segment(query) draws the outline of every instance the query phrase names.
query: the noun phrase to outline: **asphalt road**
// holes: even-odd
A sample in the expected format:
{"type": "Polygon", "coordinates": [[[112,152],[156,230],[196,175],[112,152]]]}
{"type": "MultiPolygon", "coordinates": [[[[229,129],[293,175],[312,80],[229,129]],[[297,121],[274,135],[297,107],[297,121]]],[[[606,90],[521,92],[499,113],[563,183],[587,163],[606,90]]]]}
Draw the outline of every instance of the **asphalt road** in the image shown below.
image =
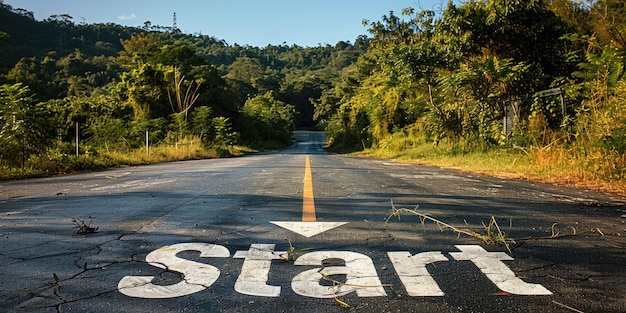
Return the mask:
{"type": "Polygon", "coordinates": [[[626,312],[626,201],[616,196],[523,181],[502,179],[421,166],[334,155],[323,151],[323,133],[297,132],[298,143],[289,149],[237,158],[179,162],[49,178],[0,182],[0,312],[475,312],[626,312]],[[392,200],[396,208],[414,208],[464,230],[467,223],[480,232],[493,216],[509,238],[518,239],[509,246],[486,244],[480,240],[443,228],[405,212],[385,225],[385,217],[392,211],[392,200]],[[76,234],[82,223],[98,231],[76,234]],[[568,236],[541,239],[556,234],[568,236]]]}

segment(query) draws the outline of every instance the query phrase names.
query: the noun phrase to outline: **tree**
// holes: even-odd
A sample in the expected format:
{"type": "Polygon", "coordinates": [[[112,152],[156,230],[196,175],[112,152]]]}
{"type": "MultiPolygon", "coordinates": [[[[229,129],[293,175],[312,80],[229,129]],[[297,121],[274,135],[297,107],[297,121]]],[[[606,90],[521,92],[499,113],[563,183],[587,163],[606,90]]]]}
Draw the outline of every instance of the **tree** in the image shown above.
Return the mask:
{"type": "Polygon", "coordinates": [[[295,117],[295,123],[298,127],[307,128],[312,128],[316,125],[313,120],[314,112],[314,106],[312,101],[320,98],[322,94],[322,90],[329,88],[332,84],[330,82],[330,78],[325,77],[325,73],[318,71],[309,75],[291,78],[285,80],[279,94],[275,95],[278,99],[286,103],[293,105],[297,113],[295,117]]]}
{"type": "Polygon", "coordinates": [[[139,65],[150,63],[153,58],[158,55],[163,44],[160,34],[151,32],[149,33],[141,33],[133,36],[127,40],[121,40],[123,49],[115,60],[122,67],[131,69],[139,65]]]}
{"type": "Polygon", "coordinates": [[[626,6],[622,0],[601,0],[593,2],[589,16],[591,20],[590,25],[591,23],[592,30],[598,39],[600,45],[611,45],[617,48],[622,49],[626,48],[626,6]]]}
{"type": "Polygon", "coordinates": [[[256,147],[262,147],[264,143],[268,143],[274,147],[281,146],[291,143],[292,139],[292,133],[294,126],[294,120],[295,110],[293,106],[275,99],[272,92],[269,92],[248,100],[242,109],[242,138],[249,144],[256,147]]]}
{"type": "MultiPolygon", "coordinates": [[[[0,31],[0,46],[6,42],[8,42],[10,41],[10,37],[6,32],[2,31],[0,31]]],[[[1,48],[0,50],[0,54],[2,52],[1,48]]]]}
{"type": "Polygon", "coordinates": [[[595,147],[603,147],[611,152],[616,151],[623,155],[626,151],[626,52],[607,46],[599,53],[588,53],[585,61],[579,65],[581,70],[575,75],[583,80],[583,86],[589,96],[584,99],[578,110],[576,125],[577,131],[576,136],[584,149],[595,147]]]}
{"type": "Polygon", "coordinates": [[[197,55],[196,51],[191,45],[177,43],[175,44],[164,44],[160,49],[150,60],[152,63],[168,65],[177,68],[183,73],[189,73],[195,67],[209,64],[205,59],[197,55]]]}
{"type": "Polygon", "coordinates": [[[40,76],[41,70],[41,64],[34,56],[29,58],[23,58],[10,69],[6,77],[9,82],[16,83],[22,83],[27,86],[40,97],[44,98],[48,97],[49,89],[47,85],[40,76]]]}
{"type": "Polygon", "coordinates": [[[188,112],[196,102],[200,96],[199,90],[201,86],[201,83],[196,83],[194,88],[194,81],[188,82],[185,81],[185,76],[174,66],[166,75],[171,77],[171,87],[167,89],[169,103],[175,113],[182,113],[186,122],[188,118],[188,112]],[[171,88],[174,91],[170,91],[171,88]]]}
{"type": "Polygon", "coordinates": [[[215,147],[216,145],[218,149],[227,146],[232,145],[239,140],[239,134],[233,131],[232,126],[229,119],[225,117],[216,117],[212,119],[212,124],[214,132],[214,137],[212,142],[215,147]]]}
{"type": "Polygon", "coordinates": [[[540,89],[548,86],[550,80],[559,76],[571,74],[574,68],[567,65],[565,52],[566,45],[562,37],[570,31],[566,24],[552,11],[545,0],[490,0],[484,1],[469,2],[458,8],[450,4],[442,18],[440,27],[444,28],[448,34],[458,38],[463,38],[463,53],[465,58],[469,58],[482,55],[486,57],[494,56],[501,60],[506,59],[511,59],[515,62],[524,62],[532,66],[537,76],[545,75],[540,89]]]}
{"type": "Polygon", "coordinates": [[[237,91],[237,94],[241,103],[245,102],[247,99],[255,97],[260,92],[255,86],[258,81],[262,81],[264,78],[264,72],[265,70],[261,63],[258,59],[246,57],[239,57],[230,65],[228,72],[224,77],[232,83],[233,89],[237,91]]]}
{"type": "Polygon", "coordinates": [[[51,110],[42,103],[35,102],[30,92],[29,88],[19,83],[11,85],[0,85],[0,123],[2,126],[0,129],[0,157],[6,160],[12,165],[18,165],[24,168],[27,160],[30,156],[41,154],[46,151],[55,136],[56,127],[51,119],[51,110]]]}
{"type": "Polygon", "coordinates": [[[213,140],[214,136],[214,129],[212,123],[212,111],[210,107],[203,106],[195,108],[192,112],[191,127],[191,133],[199,137],[205,144],[209,144],[213,140]]]}
{"type": "Polygon", "coordinates": [[[188,74],[196,83],[201,85],[198,91],[200,95],[197,101],[197,106],[206,106],[210,107],[214,116],[221,116],[226,117],[232,120],[236,120],[239,115],[239,111],[243,103],[237,102],[233,92],[229,87],[225,79],[219,76],[217,69],[211,64],[194,66],[188,74]]]}
{"type": "Polygon", "coordinates": [[[58,14],[60,15],[55,14],[46,19],[45,22],[52,23],[61,24],[59,25],[69,26],[73,25],[73,17],[68,14],[58,14]]]}
{"type": "Polygon", "coordinates": [[[529,83],[525,80],[529,76],[530,66],[522,62],[517,64],[510,59],[500,60],[494,57],[479,61],[464,63],[457,72],[445,76],[440,79],[441,88],[446,102],[440,111],[436,111],[432,113],[443,114],[436,119],[445,122],[438,125],[445,131],[466,139],[472,135],[482,139],[493,143],[497,143],[502,135],[502,120],[504,116],[506,105],[521,99],[529,83]]]}
{"type": "Polygon", "coordinates": [[[168,116],[172,111],[168,101],[167,92],[165,88],[166,84],[163,71],[151,64],[144,64],[121,75],[121,81],[118,85],[118,90],[123,101],[134,109],[135,117],[136,120],[143,120],[168,116]]]}

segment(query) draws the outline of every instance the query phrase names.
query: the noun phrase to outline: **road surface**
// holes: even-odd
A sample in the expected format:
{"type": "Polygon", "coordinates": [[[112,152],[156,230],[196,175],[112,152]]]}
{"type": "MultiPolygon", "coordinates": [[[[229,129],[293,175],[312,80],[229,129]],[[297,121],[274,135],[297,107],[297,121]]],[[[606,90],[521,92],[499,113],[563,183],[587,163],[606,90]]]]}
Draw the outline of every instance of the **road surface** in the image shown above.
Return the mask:
{"type": "Polygon", "coordinates": [[[48,178],[0,182],[0,312],[343,312],[347,310],[372,312],[626,312],[626,212],[623,199],[609,195],[530,182],[482,176],[443,169],[330,154],[323,150],[324,134],[317,132],[296,132],[298,143],[289,149],[235,158],[178,162],[48,178]],[[397,208],[415,209],[460,229],[483,231],[493,217],[508,238],[517,239],[508,246],[490,244],[445,228],[405,212],[385,223],[393,204],[397,208]],[[81,225],[85,234],[76,234],[81,225]]]}

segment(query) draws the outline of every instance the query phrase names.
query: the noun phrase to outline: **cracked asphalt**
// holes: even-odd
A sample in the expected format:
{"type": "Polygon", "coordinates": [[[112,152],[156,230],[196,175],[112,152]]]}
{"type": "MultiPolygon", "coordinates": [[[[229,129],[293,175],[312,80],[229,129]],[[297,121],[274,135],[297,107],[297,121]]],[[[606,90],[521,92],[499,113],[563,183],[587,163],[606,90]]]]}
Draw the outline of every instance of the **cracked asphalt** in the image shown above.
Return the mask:
{"type": "MultiPolygon", "coordinates": [[[[484,176],[430,167],[334,155],[323,151],[324,133],[296,132],[298,143],[288,149],[237,158],[178,162],[48,178],[0,182],[0,312],[343,312],[347,310],[372,312],[626,312],[626,199],[613,195],[537,183],[484,176]],[[301,295],[292,288],[295,276],[320,266],[294,264],[294,259],[315,251],[355,252],[370,259],[386,296],[361,297],[355,292],[328,298],[301,295]],[[200,291],[181,296],[153,299],[127,296],[117,286],[124,277],[153,277],[149,284],[157,288],[185,284],[195,272],[187,275],[161,264],[148,264],[145,257],[154,251],[163,251],[179,243],[212,244],[227,248],[230,257],[202,257],[198,251],[181,251],[175,257],[191,264],[206,264],[220,271],[215,282],[202,284],[200,291]],[[234,288],[246,259],[233,257],[237,251],[248,251],[253,244],[274,245],[276,251],[295,249],[289,260],[272,259],[266,285],[281,287],[276,297],[240,294],[234,288]],[[477,245],[490,253],[502,252],[513,259],[502,261],[520,280],[545,287],[552,295],[521,295],[503,291],[471,261],[454,260],[462,245],[477,245]],[[444,261],[424,265],[444,295],[436,296],[410,296],[387,252],[409,251],[413,254],[440,251],[444,261]],[[472,226],[477,231],[494,216],[502,230],[516,241],[508,247],[487,244],[409,215],[385,221],[393,202],[396,207],[415,209],[458,227],[472,226]],[[347,222],[347,224],[308,238],[270,223],[270,221],[299,221],[302,213],[305,156],[310,155],[317,222],[347,222]],[[85,234],[76,234],[82,222],[98,231],[85,234]]],[[[339,258],[331,258],[319,265],[328,269],[353,266],[339,258]]],[[[332,275],[336,285],[347,280],[346,274],[332,275]]],[[[332,287],[332,282],[320,281],[319,285],[332,287]]]]}

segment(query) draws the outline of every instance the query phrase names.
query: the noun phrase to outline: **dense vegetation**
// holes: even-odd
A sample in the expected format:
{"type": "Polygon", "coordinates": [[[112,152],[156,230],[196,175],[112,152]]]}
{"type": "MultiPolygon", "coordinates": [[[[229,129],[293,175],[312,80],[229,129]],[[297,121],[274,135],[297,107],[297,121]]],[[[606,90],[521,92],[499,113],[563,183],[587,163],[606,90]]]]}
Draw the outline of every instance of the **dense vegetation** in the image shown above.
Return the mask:
{"type": "Polygon", "coordinates": [[[182,34],[179,30],[147,23],[134,29],[113,24],[76,24],[69,15],[52,16],[44,21],[34,21],[32,12],[0,4],[0,168],[28,171],[40,171],[70,164],[72,168],[130,162],[129,155],[141,160],[184,152],[183,158],[232,154],[236,145],[260,149],[290,144],[292,129],[320,127],[327,131],[332,147],[340,152],[364,150],[373,154],[422,160],[445,155],[471,160],[478,154],[494,168],[501,159],[508,170],[533,165],[547,171],[539,175],[559,175],[570,181],[619,182],[623,187],[626,176],[626,7],[622,0],[483,0],[449,4],[440,12],[407,8],[399,15],[391,11],[379,21],[364,21],[372,37],[362,36],[351,42],[316,47],[282,46],[256,47],[233,45],[209,36],[182,34]],[[80,149],[75,157],[76,124],[79,132],[80,149]],[[149,135],[151,150],[146,151],[145,136],[149,135]]]}
{"type": "Polygon", "coordinates": [[[120,163],[140,163],[182,158],[199,158],[233,154],[243,149],[265,149],[289,145],[292,140],[291,132],[296,128],[314,128],[312,99],[319,98],[323,90],[329,88],[344,68],[355,62],[367,48],[367,39],[358,37],[355,43],[339,42],[334,46],[302,47],[295,45],[256,47],[233,45],[209,36],[183,34],[179,30],[147,23],[141,28],[124,27],[114,24],[76,24],[71,16],[65,14],[52,16],[42,21],[33,20],[34,14],[26,9],[15,8],[0,2],[0,165],[5,177],[13,175],[37,175],[60,171],[109,166],[120,163]]]}
{"type": "Polygon", "coordinates": [[[470,1],[458,6],[450,3],[443,12],[404,10],[400,16],[392,12],[379,21],[364,21],[372,36],[369,48],[350,69],[345,71],[340,82],[324,92],[321,98],[315,102],[315,116],[326,128],[334,146],[342,150],[366,150],[378,155],[424,159],[440,154],[467,156],[477,152],[487,155],[496,151],[509,155],[506,159],[515,161],[518,154],[545,168],[559,166],[565,170],[567,179],[578,180],[624,181],[626,174],[626,83],[624,54],[626,50],[626,7],[622,0],[575,1],[570,0],[491,0],[487,1],[470,1]]]}

